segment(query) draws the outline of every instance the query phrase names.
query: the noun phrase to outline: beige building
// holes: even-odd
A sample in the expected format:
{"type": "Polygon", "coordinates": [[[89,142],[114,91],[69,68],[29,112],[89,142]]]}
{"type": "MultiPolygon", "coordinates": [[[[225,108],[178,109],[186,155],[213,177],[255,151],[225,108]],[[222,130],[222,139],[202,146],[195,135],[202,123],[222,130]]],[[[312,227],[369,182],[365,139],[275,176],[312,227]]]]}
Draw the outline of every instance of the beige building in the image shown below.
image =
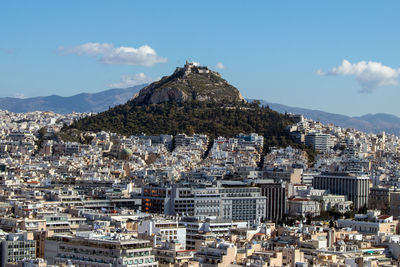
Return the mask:
{"type": "Polygon", "coordinates": [[[258,252],[254,252],[251,256],[246,257],[247,263],[251,266],[273,267],[279,267],[283,266],[283,261],[282,252],[274,251],[256,251],[258,252]]]}
{"type": "Polygon", "coordinates": [[[296,266],[296,263],[302,263],[305,261],[303,252],[301,252],[299,248],[282,248],[281,253],[282,251],[282,260],[283,266],[294,267],[296,266]]]}
{"type": "Polygon", "coordinates": [[[159,267],[180,267],[185,265],[192,261],[194,257],[195,250],[186,250],[178,244],[172,242],[170,243],[165,243],[162,245],[153,249],[156,261],[158,262],[159,267]]]}
{"type": "Polygon", "coordinates": [[[226,267],[233,263],[236,259],[237,249],[235,245],[231,243],[219,243],[215,242],[215,243],[209,245],[205,247],[200,248],[200,249],[195,255],[195,260],[199,262],[201,266],[206,267],[226,267]]]}
{"type": "Polygon", "coordinates": [[[105,234],[90,232],[85,232],[77,236],[55,235],[45,241],[45,258],[49,264],[65,264],[69,262],[78,266],[95,266],[104,267],[108,266],[125,267],[135,266],[142,267],[157,267],[158,265],[152,252],[152,247],[150,241],[137,239],[130,235],[116,234],[105,234]]]}
{"type": "Polygon", "coordinates": [[[392,234],[396,234],[397,224],[398,226],[398,221],[393,221],[393,216],[383,215],[379,215],[375,220],[371,220],[367,221],[363,220],[354,220],[340,219],[337,221],[338,227],[343,228],[350,228],[357,231],[361,233],[377,234],[379,233],[392,234]]]}

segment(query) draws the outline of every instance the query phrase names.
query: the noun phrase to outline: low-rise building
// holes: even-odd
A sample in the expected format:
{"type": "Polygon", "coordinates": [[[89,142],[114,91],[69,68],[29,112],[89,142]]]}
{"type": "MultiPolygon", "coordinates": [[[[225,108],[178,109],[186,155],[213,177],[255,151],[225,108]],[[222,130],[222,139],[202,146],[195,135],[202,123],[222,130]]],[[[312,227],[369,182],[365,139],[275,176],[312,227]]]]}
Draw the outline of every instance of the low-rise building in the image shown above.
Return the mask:
{"type": "Polygon", "coordinates": [[[180,225],[178,221],[165,220],[161,219],[151,219],[149,220],[144,220],[139,223],[138,228],[138,233],[146,235],[151,237],[155,236],[156,243],[161,242],[173,242],[179,244],[184,250],[186,247],[186,228],[180,225]]]}
{"type": "Polygon", "coordinates": [[[350,228],[357,231],[361,233],[376,234],[382,233],[389,234],[395,234],[397,229],[398,221],[394,221],[392,216],[386,215],[379,215],[374,218],[370,218],[363,216],[362,218],[350,220],[351,219],[341,219],[337,220],[338,227],[345,228],[350,228]]]}
{"type": "Polygon", "coordinates": [[[158,262],[159,267],[175,267],[186,266],[187,263],[193,260],[195,250],[185,250],[184,248],[173,242],[167,242],[169,243],[164,243],[160,246],[158,246],[153,249],[156,261],[158,262]]]}
{"type": "Polygon", "coordinates": [[[307,198],[303,198],[295,197],[288,200],[289,210],[289,215],[292,216],[304,216],[302,217],[308,216],[315,217],[313,216],[318,216],[320,213],[320,203],[307,198]]]}

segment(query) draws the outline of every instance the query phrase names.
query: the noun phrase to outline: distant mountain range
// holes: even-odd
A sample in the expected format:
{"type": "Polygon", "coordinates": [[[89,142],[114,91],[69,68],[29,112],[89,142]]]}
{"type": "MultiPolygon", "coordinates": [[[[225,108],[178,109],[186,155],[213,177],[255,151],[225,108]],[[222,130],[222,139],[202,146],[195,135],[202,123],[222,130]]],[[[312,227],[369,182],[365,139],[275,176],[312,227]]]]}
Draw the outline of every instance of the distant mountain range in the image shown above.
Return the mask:
{"type": "Polygon", "coordinates": [[[15,112],[46,111],[52,111],[56,113],[62,113],[60,114],[75,112],[101,112],[115,106],[126,102],[133,97],[133,95],[140,91],[147,84],[140,85],[123,89],[111,89],[96,93],[91,94],[89,93],[83,93],[68,97],[64,97],[56,95],[27,98],[14,98],[10,97],[0,98],[0,109],[15,112]]]}
{"type": "MultiPolygon", "coordinates": [[[[83,93],[68,97],[64,97],[56,95],[28,98],[23,99],[10,97],[0,98],[0,109],[15,112],[44,111],[52,111],[58,113],[83,112],[101,112],[120,104],[124,104],[143,88],[147,85],[145,84],[123,89],[111,89],[92,94],[88,93],[83,93]]],[[[283,105],[262,100],[260,100],[261,104],[269,107],[281,113],[291,113],[302,114],[307,118],[324,123],[331,123],[346,128],[353,128],[368,132],[378,133],[383,131],[393,134],[400,135],[400,118],[394,115],[382,113],[374,114],[368,114],[357,117],[353,117],[321,111],[283,105]]]]}
{"type": "Polygon", "coordinates": [[[338,126],[346,128],[353,128],[369,133],[376,133],[384,131],[393,134],[400,135],[400,118],[394,115],[382,113],[372,114],[368,114],[361,116],[357,117],[353,117],[316,110],[306,109],[304,108],[292,107],[280,104],[267,102],[267,101],[260,100],[262,105],[268,106],[272,109],[281,113],[288,113],[303,114],[307,118],[326,124],[331,123],[338,126]]]}

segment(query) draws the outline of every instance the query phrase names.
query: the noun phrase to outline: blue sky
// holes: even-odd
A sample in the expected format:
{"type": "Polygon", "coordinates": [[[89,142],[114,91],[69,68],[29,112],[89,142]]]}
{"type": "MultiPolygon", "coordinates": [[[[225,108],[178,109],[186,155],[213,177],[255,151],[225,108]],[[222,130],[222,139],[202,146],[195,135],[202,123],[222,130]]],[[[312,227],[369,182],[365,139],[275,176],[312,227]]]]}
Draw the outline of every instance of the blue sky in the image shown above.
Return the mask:
{"type": "Polygon", "coordinates": [[[400,33],[399,1],[195,1],[71,1],[1,1],[0,13],[0,97],[11,96],[27,97],[56,94],[66,96],[84,92],[97,92],[116,86],[127,86],[144,81],[150,81],[173,72],[176,66],[182,66],[187,58],[222,72],[223,77],[239,89],[245,97],[263,99],[271,102],[350,115],[384,112],[400,116],[400,110],[397,103],[400,98],[400,33]]]}

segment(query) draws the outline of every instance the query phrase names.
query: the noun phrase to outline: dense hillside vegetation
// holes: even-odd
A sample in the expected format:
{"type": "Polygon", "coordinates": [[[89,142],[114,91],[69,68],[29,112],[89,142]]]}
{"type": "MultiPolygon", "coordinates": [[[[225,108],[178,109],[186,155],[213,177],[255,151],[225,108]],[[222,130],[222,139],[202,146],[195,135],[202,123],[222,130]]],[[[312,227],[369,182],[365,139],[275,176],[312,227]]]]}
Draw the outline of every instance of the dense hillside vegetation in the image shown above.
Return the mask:
{"type": "Polygon", "coordinates": [[[180,103],[171,102],[167,103],[147,105],[136,105],[130,100],[127,104],[118,106],[94,116],[83,119],[74,123],[70,128],[75,128],[80,130],[97,132],[103,130],[119,133],[125,135],[134,135],[144,133],[148,135],[165,134],[190,133],[194,132],[207,134],[212,138],[220,136],[232,137],[240,133],[248,133],[255,132],[264,136],[269,145],[287,145],[290,143],[286,138],[284,132],[285,127],[292,123],[288,116],[280,114],[265,107],[261,107],[256,104],[241,103],[237,103],[233,105],[202,101],[195,101],[180,103]]]}

